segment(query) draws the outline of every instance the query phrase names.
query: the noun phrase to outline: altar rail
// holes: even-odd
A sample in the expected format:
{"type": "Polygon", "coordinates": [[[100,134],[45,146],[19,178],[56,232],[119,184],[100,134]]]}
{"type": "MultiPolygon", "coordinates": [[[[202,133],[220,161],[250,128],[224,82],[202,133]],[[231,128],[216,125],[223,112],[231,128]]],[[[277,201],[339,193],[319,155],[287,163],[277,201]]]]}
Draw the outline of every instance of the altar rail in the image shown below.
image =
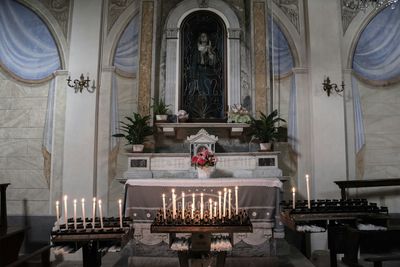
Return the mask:
{"type": "MultiPolygon", "coordinates": [[[[124,182],[128,179],[143,178],[197,178],[197,171],[191,165],[190,153],[127,153],[128,157],[128,167],[120,182],[124,182]]],[[[224,178],[222,177],[245,178],[259,177],[263,178],[282,177],[282,172],[278,165],[278,156],[281,152],[236,152],[234,153],[216,153],[217,160],[216,171],[212,177],[224,178]]]]}

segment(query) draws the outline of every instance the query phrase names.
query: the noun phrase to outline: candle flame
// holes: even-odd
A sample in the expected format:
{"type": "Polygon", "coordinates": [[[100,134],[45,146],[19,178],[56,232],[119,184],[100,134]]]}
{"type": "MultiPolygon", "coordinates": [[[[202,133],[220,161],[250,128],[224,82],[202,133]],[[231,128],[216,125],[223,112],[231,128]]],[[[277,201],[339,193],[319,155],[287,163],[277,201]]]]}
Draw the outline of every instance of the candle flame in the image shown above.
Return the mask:
{"type": "Polygon", "coordinates": [[[223,193],[220,191],[218,191],[218,195],[221,195],[223,193]]]}
{"type": "Polygon", "coordinates": [[[68,199],[67,195],[64,195],[64,200],[66,201],[68,199]]]}
{"type": "Polygon", "coordinates": [[[228,192],[231,193],[231,189],[229,189],[228,192]]]}
{"type": "Polygon", "coordinates": [[[175,189],[173,189],[171,190],[173,194],[175,193],[175,189]]]}
{"type": "Polygon", "coordinates": [[[98,201],[99,206],[100,204],[101,206],[102,201],[100,198],[98,201]]]}
{"type": "Polygon", "coordinates": [[[292,192],[295,193],[296,189],[295,191],[295,187],[292,187],[292,192]]]}
{"type": "Polygon", "coordinates": [[[227,192],[227,188],[224,188],[224,192],[227,192]]]}
{"type": "Polygon", "coordinates": [[[83,199],[82,197],[81,202],[84,203],[85,201],[84,197],[83,199]]]}
{"type": "Polygon", "coordinates": [[[118,201],[119,204],[122,204],[122,200],[120,198],[118,201]]]}
{"type": "Polygon", "coordinates": [[[235,186],[235,190],[238,190],[238,186],[235,186]]]}
{"type": "Polygon", "coordinates": [[[201,193],[201,197],[203,197],[203,195],[205,194],[201,193]]]}
{"type": "Polygon", "coordinates": [[[77,202],[77,199],[74,199],[73,202],[75,206],[77,202]]]}
{"type": "Polygon", "coordinates": [[[162,197],[165,198],[165,194],[163,192],[162,197]]]}
{"type": "Polygon", "coordinates": [[[96,197],[94,197],[93,200],[93,202],[96,202],[96,197]]]}
{"type": "Polygon", "coordinates": [[[309,175],[307,173],[305,176],[306,179],[309,179],[309,175]]]}
{"type": "Polygon", "coordinates": [[[59,201],[57,199],[56,204],[58,207],[59,205],[59,201]]]}

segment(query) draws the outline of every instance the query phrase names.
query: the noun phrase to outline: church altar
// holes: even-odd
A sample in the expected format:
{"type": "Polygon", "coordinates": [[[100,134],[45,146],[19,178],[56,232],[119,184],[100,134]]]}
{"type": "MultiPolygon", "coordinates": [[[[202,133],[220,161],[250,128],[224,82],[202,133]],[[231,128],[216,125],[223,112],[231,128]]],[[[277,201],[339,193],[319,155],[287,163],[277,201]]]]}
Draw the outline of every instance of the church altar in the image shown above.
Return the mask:
{"type": "MultiPolygon", "coordinates": [[[[222,191],[225,188],[232,188],[239,187],[239,194],[238,203],[240,209],[246,209],[253,224],[253,233],[238,233],[234,234],[234,243],[241,241],[251,245],[258,245],[264,243],[274,236],[276,237],[282,235],[283,231],[283,227],[279,220],[279,210],[280,196],[282,188],[282,182],[276,178],[214,178],[206,180],[194,179],[128,179],[125,185],[125,216],[130,216],[133,220],[136,240],[148,245],[154,245],[164,241],[168,243],[168,235],[164,234],[150,234],[150,225],[153,221],[158,210],[162,208],[162,194],[166,194],[167,198],[167,209],[172,207],[171,189],[175,189],[178,197],[183,190],[187,195],[188,200],[192,193],[196,194],[196,203],[200,202],[200,193],[203,193],[205,202],[210,198],[214,200],[218,198],[218,191],[222,191]]],[[[181,198],[177,198],[178,210],[181,203],[181,198]]]]}

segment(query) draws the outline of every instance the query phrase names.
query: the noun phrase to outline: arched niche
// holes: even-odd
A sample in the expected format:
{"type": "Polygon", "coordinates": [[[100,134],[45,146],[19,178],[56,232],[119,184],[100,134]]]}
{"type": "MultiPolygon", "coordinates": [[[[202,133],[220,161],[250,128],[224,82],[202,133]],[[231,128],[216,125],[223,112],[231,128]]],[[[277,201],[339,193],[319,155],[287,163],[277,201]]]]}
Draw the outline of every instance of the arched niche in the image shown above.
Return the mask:
{"type": "Polygon", "coordinates": [[[206,4],[196,0],[186,0],[177,5],[170,13],[167,19],[165,30],[166,45],[165,102],[171,106],[171,110],[176,114],[180,107],[179,102],[181,87],[180,71],[181,57],[181,31],[182,23],[191,13],[199,11],[208,11],[213,13],[221,19],[226,29],[227,38],[226,45],[226,101],[227,105],[237,104],[241,102],[240,95],[240,50],[240,35],[241,31],[238,18],[229,5],[219,0],[210,0],[206,4]]]}

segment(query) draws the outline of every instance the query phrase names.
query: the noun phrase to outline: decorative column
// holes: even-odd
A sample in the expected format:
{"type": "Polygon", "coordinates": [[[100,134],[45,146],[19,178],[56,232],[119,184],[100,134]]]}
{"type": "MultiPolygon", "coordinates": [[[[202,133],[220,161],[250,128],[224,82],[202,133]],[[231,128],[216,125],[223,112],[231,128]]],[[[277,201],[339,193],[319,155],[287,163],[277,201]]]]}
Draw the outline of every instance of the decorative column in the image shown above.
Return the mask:
{"type": "Polygon", "coordinates": [[[233,64],[228,64],[228,69],[229,75],[227,76],[231,78],[228,79],[228,105],[241,104],[241,84],[240,73],[241,69],[240,58],[240,38],[241,30],[239,29],[229,28],[228,32],[229,58],[230,58],[229,63],[235,63],[233,64]]]}
{"type": "Polygon", "coordinates": [[[166,78],[165,99],[165,103],[169,105],[171,110],[174,114],[177,114],[179,108],[178,105],[179,102],[178,99],[179,94],[177,93],[178,87],[177,85],[179,77],[178,73],[178,69],[176,65],[178,64],[178,43],[179,41],[178,36],[179,28],[168,28],[166,31],[166,40],[167,44],[166,57],[166,78]]]}
{"type": "Polygon", "coordinates": [[[154,24],[155,4],[154,0],[142,0],[141,5],[140,33],[139,56],[138,83],[138,112],[142,115],[150,115],[150,105],[151,95],[153,83],[152,84],[153,72],[153,61],[154,29],[154,24]]]}
{"type": "Polygon", "coordinates": [[[267,8],[266,1],[262,0],[253,0],[251,6],[252,20],[252,33],[253,63],[254,83],[255,95],[254,93],[255,105],[255,112],[257,113],[260,111],[266,113],[268,109],[267,101],[268,81],[269,74],[268,73],[268,53],[267,46],[268,48],[267,37],[267,8]]]}

